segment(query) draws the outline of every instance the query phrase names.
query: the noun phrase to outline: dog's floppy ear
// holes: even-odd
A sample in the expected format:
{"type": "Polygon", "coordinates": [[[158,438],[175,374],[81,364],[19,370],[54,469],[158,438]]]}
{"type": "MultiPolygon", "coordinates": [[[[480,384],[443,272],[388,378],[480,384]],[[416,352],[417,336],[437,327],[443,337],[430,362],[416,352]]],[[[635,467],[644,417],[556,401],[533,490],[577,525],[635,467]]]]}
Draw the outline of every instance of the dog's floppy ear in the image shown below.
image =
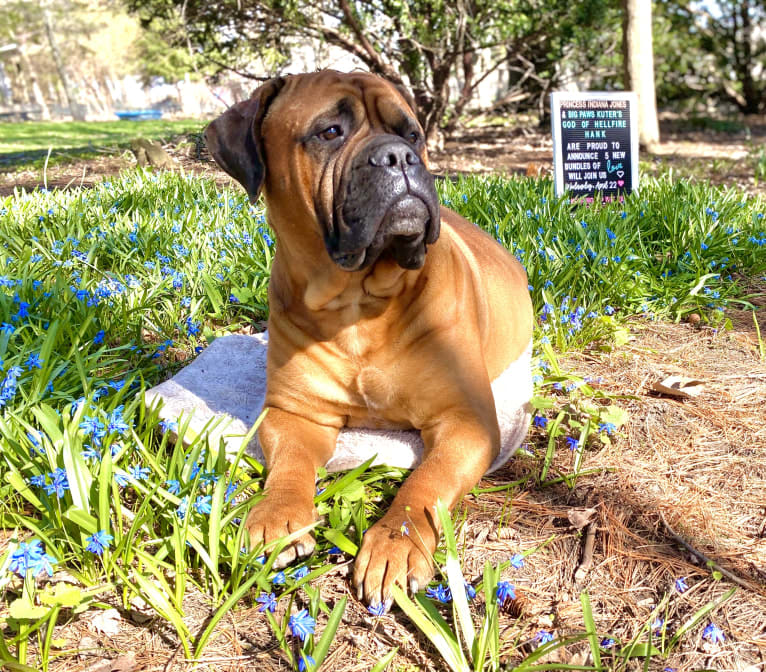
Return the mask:
{"type": "Polygon", "coordinates": [[[225,113],[209,124],[204,133],[207,146],[211,154],[220,167],[243,185],[253,203],[257,200],[265,177],[266,161],[260,127],[270,104],[285,84],[285,79],[278,77],[268,81],[254,91],[250,98],[231,107],[225,113]]]}

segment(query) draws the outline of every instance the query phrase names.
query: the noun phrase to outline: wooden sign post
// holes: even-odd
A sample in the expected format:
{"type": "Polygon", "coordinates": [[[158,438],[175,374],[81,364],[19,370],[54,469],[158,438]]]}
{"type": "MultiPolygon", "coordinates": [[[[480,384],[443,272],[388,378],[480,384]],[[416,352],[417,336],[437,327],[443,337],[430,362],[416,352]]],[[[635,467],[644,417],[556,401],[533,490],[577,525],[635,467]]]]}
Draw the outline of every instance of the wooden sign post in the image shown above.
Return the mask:
{"type": "Polygon", "coordinates": [[[553,92],[551,98],[555,193],[558,197],[568,193],[572,201],[592,202],[596,197],[605,201],[620,200],[638,188],[638,149],[637,104],[635,94],[631,92],[585,92],[579,93],[553,92]]]}

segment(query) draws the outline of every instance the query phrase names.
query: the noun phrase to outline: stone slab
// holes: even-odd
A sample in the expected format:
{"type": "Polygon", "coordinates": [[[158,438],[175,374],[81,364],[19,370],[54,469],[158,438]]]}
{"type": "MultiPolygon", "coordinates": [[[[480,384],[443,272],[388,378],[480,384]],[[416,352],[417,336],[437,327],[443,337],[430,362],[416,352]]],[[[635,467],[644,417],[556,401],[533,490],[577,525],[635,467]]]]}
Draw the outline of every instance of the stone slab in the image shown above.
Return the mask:
{"type": "MultiPolygon", "coordinates": [[[[188,419],[188,430],[184,437],[186,443],[204,433],[212,449],[218,449],[222,442],[228,455],[235,455],[261,413],[265,396],[268,332],[254,335],[231,334],[216,339],[194,360],[170,379],[148,390],[144,399],[148,408],[161,404],[159,411],[161,418],[181,424],[188,419]]],[[[374,463],[405,468],[414,468],[421,461],[423,446],[419,431],[356,429],[344,428],[340,433],[334,455],[326,466],[329,472],[352,469],[375,455],[374,463]]],[[[531,343],[523,355],[492,383],[501,434],[501,453],[488,471],[496,470],[509,459],[521,444],[526,435],[531,415],[530,400],[532,396],[531,343]]],[[[245,450],[263,464],[263,455],[257,439],[253,438],[245,450]]]]}

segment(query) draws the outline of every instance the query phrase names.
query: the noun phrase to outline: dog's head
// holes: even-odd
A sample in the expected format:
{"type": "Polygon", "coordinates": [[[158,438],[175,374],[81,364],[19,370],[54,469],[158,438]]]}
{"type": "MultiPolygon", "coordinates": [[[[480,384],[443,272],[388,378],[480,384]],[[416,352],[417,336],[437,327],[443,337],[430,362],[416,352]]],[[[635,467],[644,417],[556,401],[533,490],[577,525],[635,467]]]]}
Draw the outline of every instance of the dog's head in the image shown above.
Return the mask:
{"type": "Polygon", "coordinates": [[[311,225],[320,235],[333,262],[343,270],[354,271],[369,267],[383,255],[390,254],[401,267],[414,270],[423,266],[427,245],[434,243],[439,236],[439,206],[432,173],[428,172],[424,133],[403,93],[383,78],[364,73],[344,74],[332,71],[271,79],[255,91],[249,100],[237,104],[209,125],[205,133],[208,146],[217,163],[244,186],[253,202],[263,189],[272,221],[279,235],[279,226],[311,225]]]}

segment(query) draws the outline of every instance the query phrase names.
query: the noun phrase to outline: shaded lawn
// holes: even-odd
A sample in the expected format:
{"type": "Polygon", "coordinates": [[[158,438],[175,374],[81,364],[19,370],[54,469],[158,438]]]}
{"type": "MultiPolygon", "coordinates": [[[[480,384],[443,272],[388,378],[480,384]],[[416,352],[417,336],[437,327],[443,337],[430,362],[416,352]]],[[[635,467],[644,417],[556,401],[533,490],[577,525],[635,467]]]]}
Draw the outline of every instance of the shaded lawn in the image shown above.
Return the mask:
{"type": "Polygon", "coordinates": [[[199,119],[188,120],[108,121],[78,122],[24,122],[0,123],[0,166],[13,167],[44,159],[51,147],[53,156],[82,156],[97,153],[99,149],[126,146],[136,137],[158,139],[201,131],[207,122],[199,119]]]}

